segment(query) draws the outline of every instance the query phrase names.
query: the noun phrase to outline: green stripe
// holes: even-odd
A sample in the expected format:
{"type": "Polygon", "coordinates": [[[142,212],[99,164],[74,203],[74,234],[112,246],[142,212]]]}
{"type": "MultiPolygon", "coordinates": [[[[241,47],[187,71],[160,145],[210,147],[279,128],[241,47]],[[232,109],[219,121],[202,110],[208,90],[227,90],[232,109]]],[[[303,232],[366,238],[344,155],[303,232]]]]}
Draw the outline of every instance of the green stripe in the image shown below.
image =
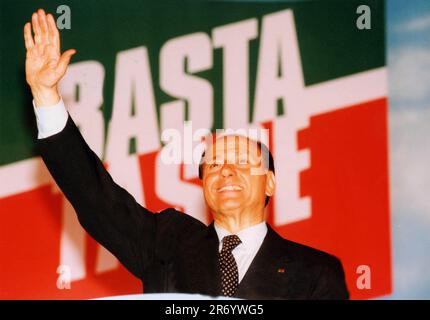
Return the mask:
{"type": "MultiPolygon", "coordinates": [[[[202,31],[210,34],[213,27],[254,17],[260,20],[263,15],[291,7],[294,11],[303,65],[305,81],[307,85],[336,78],[385,65],[384,1],[329,1],[279,2],[177,1],[68,1],[72,14],[72,29],[62,31],[62,49],[76,48],[78,52],[72,61],[97,60],[105,66],[104,101],[105,119],[110,119],[113,92],[116,54],[120,51],[143,45],[148,47],[157,106],[173,99],[162,92],[158,85],[159,50],[167,40],[181,35],[202,31]],[[355,23],[357,16],[356,7],[366,3],[372,8],[372,29],[363,31],[357,29],[355,23]]],[[[39,4],[28,1],[9,1],[1,1],[2,15],[0,68],[1,72],[0,99],[0,166],[33,156],[33,142],[36,132],[30,94],[25,82],[24,67],[25,53],[21,28],[39,4]]],[[[214,88],[215,98],[214,118],[216,127],[222,127],[222,50],[218,49],[214,52],[214,68],[198,75],[209,79],[214,88]]],[[[259,39],[250,43],[250,87],[254,89],[259,39]]],[[[59,1],[47,1],[43,7],[54,14],[59,1]]],[[[250,101],[252,106],[254,93],[250,94],[250,101]]]]}

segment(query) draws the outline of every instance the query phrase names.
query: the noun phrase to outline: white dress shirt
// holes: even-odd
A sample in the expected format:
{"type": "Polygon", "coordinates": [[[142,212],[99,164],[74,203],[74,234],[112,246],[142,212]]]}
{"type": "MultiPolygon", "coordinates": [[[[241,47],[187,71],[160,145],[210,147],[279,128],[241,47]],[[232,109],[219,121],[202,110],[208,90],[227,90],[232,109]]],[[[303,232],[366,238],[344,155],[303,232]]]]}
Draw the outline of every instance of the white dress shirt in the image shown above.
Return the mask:
{"type": "MultiPolygon", "coordinates": [[[[238,246],[231,251],[236,261],[238,267],[239,279],[239,283],[243,278],[262,244],[263,241],[267,233],[267,226],[265,221],[242,230],[236,234],[242,242],[238,246]]],[[[214,226],[218,236],[220,242],[219,247],[220,252],[222,248],[222,239],[226,236],[231,234],[230,232],[214,223],[214,226]]]]}
{"type": "MultiPolygon", "coordinates": [[[[257,253],[267,233],[267,226],[265,222],[260,223],[244,229],[239,232],[236,235],[240,238],[241,242],[232,252],[238,266],[239,282],[242,280],[249,267],[257,253]]],[[[68,114],[62,99],[55,105],[47,107],[45,106],[38,106],[37,108],[33,100],[33,105],[36,117],[38,132],[38,139],[43,139],[60,132],[63,130],[67,122],[68,114]]],[[[231,233],[219,226],[215,222],[214,226],[220,242],[219,247],[220,252],[222,248],[222,239],[231,233]]]]}
{"type": "Polygon", "coordinates": [[[55,105],[47,107],[45,106],[36,106],[33,99],[33,106],[36,118],[37,125],[38,131],[38,139],[42,139],[58,133],[62,131],[66,125],[68,117],[68,114],[62,99],[55,105]]]}

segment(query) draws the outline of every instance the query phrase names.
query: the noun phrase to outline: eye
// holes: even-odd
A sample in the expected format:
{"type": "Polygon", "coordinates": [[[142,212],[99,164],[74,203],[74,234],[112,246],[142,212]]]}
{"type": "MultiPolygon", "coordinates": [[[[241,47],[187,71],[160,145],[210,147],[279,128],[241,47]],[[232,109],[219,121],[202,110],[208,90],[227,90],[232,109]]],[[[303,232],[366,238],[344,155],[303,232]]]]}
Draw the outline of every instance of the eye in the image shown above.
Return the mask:
{"type": "Polygon", "coordinates": [[[222,160],[217,159],[212,162],[209,162],[208,164],[208,168],[211,169],[216,169],[222,166],[223,162],[222,160]]]}

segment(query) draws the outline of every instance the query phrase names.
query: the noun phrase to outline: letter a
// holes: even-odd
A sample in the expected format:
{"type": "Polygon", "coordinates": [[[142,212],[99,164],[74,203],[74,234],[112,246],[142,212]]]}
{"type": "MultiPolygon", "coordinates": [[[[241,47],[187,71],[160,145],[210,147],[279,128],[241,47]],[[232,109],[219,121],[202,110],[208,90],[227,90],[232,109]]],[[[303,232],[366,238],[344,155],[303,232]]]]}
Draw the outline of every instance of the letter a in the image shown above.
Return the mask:
{"type": "Polygon", "coordinates": [[[361,15],[357,18],[356,25],[359,30],[367,29],[371,29],[371,10],[369,6],[365,5],[359,5],[361,6],[357,7],[356,13],[361,15]]]}

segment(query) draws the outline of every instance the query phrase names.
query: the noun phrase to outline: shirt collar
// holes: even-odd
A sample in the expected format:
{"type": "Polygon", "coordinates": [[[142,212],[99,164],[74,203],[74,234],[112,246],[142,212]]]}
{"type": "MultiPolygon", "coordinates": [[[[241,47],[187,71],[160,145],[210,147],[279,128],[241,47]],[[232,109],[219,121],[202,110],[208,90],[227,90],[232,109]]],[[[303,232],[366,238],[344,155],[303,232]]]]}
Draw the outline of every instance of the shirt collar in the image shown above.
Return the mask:
{"type": "MultiPolygon", "coordinates": [[[[239,246],[243,245],[246,250],[251,250],[255,247],[261,245],[262,242],[267,233],[268,228],[266,222],[264,221],[254,225],[241,230],[236,234],[242,242],[239,246]]],[[[231,235],[232,233],[216,224],[215,221],[214,226],[217,233],[220,244],[220,249],[222,246],[222,240],[226,235],[231,235]]]]}

